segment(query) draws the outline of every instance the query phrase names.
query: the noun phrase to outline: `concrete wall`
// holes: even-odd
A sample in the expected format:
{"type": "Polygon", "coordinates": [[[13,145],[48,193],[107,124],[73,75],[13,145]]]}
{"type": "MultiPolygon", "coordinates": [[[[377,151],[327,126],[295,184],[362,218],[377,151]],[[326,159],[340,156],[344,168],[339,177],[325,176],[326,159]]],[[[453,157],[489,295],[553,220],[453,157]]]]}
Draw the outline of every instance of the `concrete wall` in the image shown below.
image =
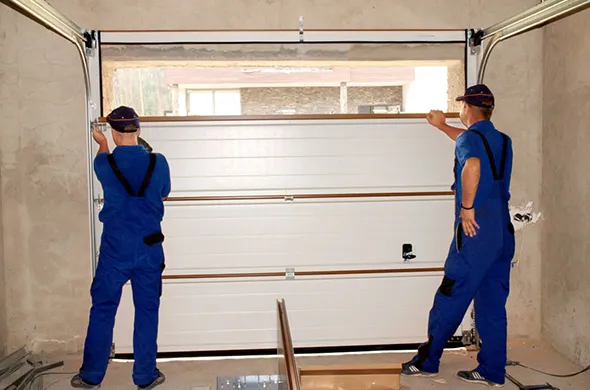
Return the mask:
{"type": "Polygon", "coordinates": [[[544,337],[566,356],[575,361],[585,365],[590,363],[590,334],[587,329],[590,316],[590,175],[588,171],[590,160],[588,149],[590,142],[590,130],[587,115],[590,110],[590,72],[588,66],[590,62],[590,9],[579,14],[550,26],[545,31],[545,59],[543,153],[543,209],[546,221],[543,226],[543,284],[542,327],[544,337]]]}
{"type": "MultiPolygon", "coordinates": [[[[6,308],[6,288],[5,268],[4,253],[3,236],[2,203],[2,198],[0,193],[0,358],[5,355],[8,341],[7,317],[6,308]]],[[[2,169],[0,169],[0,185],[2,181],[2,169]]]]}
{"type": "MultiPolygon", "coordinates": [[[[340,87],[313,87],[291,88],[241,88],[242,115],[281,115],[283,110],[295,110],[295,114],[323,114],[340,113],[340,87]]],[[[402,87],[347,87],[348,97],[347,101],[348,113],[358,113],[358,105],[384,104],[402,105],[402,87]]]]}
{"type": "MultiPolygon", "coordinates": [[[[5,6],[0,6],[0,116],[4,122],[0,126],[3,204],[4,232],[10,349],[31,341],[36,350],[74,350],[81,347],[88,319],[90,275],[88,247],[84,98],[82,73],[76,51],[70,44],[24,18],[5,6]]],[[[381,0],[303,0],[299,1],[275,0],[202,0],[197,7],[192,0],[153,1],[116,0],[52,0],[52,5],[83,26],[92,29],[296,29],[299,15],[303,15],[306,28],[341,29],[436,29],[484,27],[537,4],[537,0],[498,0],[491,2],[468,0],[427,0],[416,2],[381,0]]],[[[502,44],[491,58],[487,81],[498,97],[497,125],[513,137],[516,154],[513,187],[514,202],[540,200],[542,112],[542,56],[543,40],[540,32],[534,32],[502,44]]],[[[519,267],[514,270],[509,316],[511,335],[540,335],[540,234],[536,226],[528,230],[519,267]]]]}

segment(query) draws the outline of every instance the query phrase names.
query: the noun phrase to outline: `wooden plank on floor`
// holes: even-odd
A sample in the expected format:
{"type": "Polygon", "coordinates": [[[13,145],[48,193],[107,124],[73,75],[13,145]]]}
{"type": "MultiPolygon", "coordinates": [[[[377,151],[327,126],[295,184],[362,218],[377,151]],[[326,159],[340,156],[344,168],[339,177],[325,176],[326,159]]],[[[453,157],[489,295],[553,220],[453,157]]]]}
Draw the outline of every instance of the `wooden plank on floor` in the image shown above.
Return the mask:
{"type": "Polygon", "coordinates": [[[304,366],[300,367],[301,388],[304,390],[400,390],[401,363],[389,363],[387,364],[345,365],[315,366],[304,366]]]}

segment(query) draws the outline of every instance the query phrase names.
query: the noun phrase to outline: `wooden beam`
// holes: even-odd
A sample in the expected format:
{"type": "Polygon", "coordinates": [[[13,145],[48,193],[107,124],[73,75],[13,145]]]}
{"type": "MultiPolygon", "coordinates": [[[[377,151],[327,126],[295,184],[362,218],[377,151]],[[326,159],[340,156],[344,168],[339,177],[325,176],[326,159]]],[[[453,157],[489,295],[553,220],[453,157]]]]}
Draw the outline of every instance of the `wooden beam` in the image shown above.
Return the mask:
{"type": "Polygon", "coordinates": [[[402,369],[401,363],[386,363],[384,364],[348,365],[316,366],[301,366],[299,371],[301,379],[301,386],[303,390],[326,390],[330,389],[349,390],[400,390],[400,377],[402,369]]]}
{"type": "MultiPolygon", "coordinates": [[[[276,121],[280,120],[291,121],[314,120],[348,120],[371,119],[426,119],[426,113],[402,113],[400,114],[313,114],[291,115],[258,115],[250,116],[246,115],[224,116],[171,116],[149,117],[140,117],[141,122],[148,123],[177,122],[212,122],[235,121],[276,121]]],[[[459,113],[445,113],[446,118],[459,118],[459,113]]],[[[106,118],[102,117],[97,120],[101,123],[106,123],[106,118]]]]}

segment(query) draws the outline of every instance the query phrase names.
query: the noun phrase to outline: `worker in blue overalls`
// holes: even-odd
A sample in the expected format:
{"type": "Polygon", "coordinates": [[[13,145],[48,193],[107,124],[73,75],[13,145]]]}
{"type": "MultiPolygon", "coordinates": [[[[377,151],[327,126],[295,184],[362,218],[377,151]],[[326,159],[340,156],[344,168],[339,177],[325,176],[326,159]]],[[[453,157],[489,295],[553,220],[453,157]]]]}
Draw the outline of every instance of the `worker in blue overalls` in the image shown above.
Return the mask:
{"type": "Polygon", "coordinates": [[[507,348],[507,318],[505,306],[509,292],[510,269],[515,247],[514,230],[509,214],[510,184],[513,154],[511,138],[495,129],[490,119],[495,105],[493,93],[484,85],[476,85],[467,89],[463,96],[457,98],[462,104],[460,118],[468,131],[446,125],[443,112],[433,110],[428,116],[428,121],[456,141],[454,174],[455,208],[455,234],[446,260],[443,280],[435,296],[428,323],[428,341],[419,348],[417,354],[410,362],[404,363],[402,373],[409,376],[435,376],[438,372],[443,349],[460,325],[470,304],[474,300],[476,325],[482,340],[481,350],[478,356],[479,365],[475,370],[458,372],[458,377],[465,381],[494,387],[504,385],[507,348]]]}
{"type": "Polygon", "coordinates": [[[112,135],[116,147],[111,155],[104,133],[93,131],[93,137],[100,147],[94,162],[94,169],[104,191],[104,205],[99,215],[103,228],[98,265],[91,289],[92,305],[84,352],[83,364],[78,375],[72,377],[71,386],[77,388],[99,388],[105,375],[111,350],[115,315],[121,298],[123,285],[131,281],[135,310],[133,342],[135,363],[133,370],[133,380],[139,389],[151,389],[164,382],[165,376],[156,368],[157,339],[160,299],[162,291],[162,273],[165,267],[163,248],[164,237],[161,231],[161,223],[164,213],[163,201],[168,195],[171,188],[169,167],[164,155],[149,152],[145,147],[137,144],[140,131],[139,117],[131,107],[118,107],[106,118],[113,130],[112,135]]]}

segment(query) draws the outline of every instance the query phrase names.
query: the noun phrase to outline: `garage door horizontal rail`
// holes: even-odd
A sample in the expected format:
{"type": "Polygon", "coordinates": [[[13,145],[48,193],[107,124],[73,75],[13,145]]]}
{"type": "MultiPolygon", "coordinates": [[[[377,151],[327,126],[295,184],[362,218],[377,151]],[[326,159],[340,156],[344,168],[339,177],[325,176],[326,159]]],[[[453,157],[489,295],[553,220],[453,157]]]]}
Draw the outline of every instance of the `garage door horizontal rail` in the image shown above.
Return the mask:
{"type": "MultiPolygon", "coordinates": [[[[425,273],[440,272],[445,271],[443,267],[416,267],[412,268],[380,269],[337,270],[303,271],[293,272],[293,278],[296,276],[300,277],[321,276],[340,276],[397,274],[418,273],[425,273]]],[[[163,275],[162,278],[166,280],[213,279],[265,278],[271,278],[284,277],[288,274],[285,272],[262,272],[260,273],[241,273],[197,274],[175,275],[163,275]]]]}
{"type": "MultiPolygon", "coordinates": [[[[242,115],[220,116],[146,116],[140,118],[141,122],[148,123],[177,122],[214,122],[237,121],[276,121],[287,120],[291,121],[304,120],[347,120],[370,119],[426,119],[426,114],[420,113],[403,113],[401,114],[321,114],[279,115],[242,115]]],[[[459,118],[459,113],[445,113],[446,118],[459,118]]],[[[107,123],[106,118],[102,117],[98,119],[98,123],[107,123]]]]}
{"type": "Polygon", "coordinates": [[[279,200],[290,201],[306,199],[332,199],[355,198],[375,198],[410,197],[429,197],[452,196],[455,194],[451,191],[428,191],[426,192],[388,192],[366,193],[345,193],[311,194],[285,195],[257,195],[235,196],[207,196],[169,197],[164,200],[167,202],[182,202],[215,201],[249,201],[272,200],[279,200]]]}

